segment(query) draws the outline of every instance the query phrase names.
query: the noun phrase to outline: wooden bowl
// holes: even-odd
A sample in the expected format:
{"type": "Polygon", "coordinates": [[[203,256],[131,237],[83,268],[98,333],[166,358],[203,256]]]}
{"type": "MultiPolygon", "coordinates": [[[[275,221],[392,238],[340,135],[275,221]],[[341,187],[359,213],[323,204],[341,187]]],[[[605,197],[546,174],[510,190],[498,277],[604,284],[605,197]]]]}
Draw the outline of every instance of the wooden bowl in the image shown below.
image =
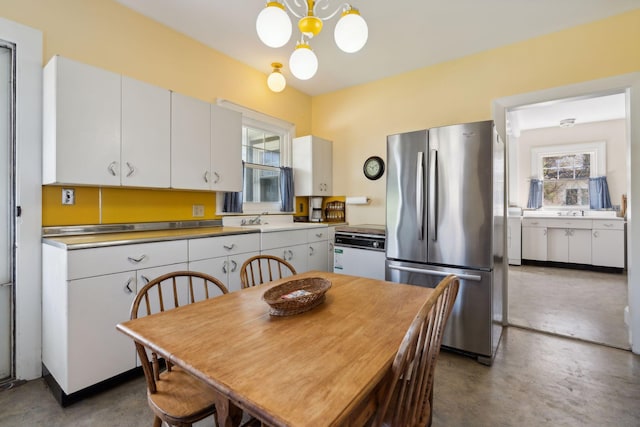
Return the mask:
{"type": "Polygon", "coordinates": [[[276,316],[287,316],[302,313],[312,309],[322,303],[325,299],[325,293],[332,286],[329,280],[319,277],[308,277],[310,278],[294,279],[273,287],[263,293],[263,299],[270,307],[270,314],[276,316]]]}

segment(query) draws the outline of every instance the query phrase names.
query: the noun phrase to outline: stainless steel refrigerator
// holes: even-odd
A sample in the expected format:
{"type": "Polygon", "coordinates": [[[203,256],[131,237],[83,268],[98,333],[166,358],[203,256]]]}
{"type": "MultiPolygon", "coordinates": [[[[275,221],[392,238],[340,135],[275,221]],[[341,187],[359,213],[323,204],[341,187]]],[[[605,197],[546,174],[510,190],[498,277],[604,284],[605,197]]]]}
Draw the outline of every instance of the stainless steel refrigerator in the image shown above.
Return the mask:
{"type": "Polygon", "coordinates": [[[506,268],[504,254],[505,218],[505,203],[504,180],[505,176],[504,145],[495,131],[492,120],[441,127],[387,136],[386,259],[386,280],[430,287],[435,287],[444,276],[453,273],[461,279],[458,296],[444,334],[442,346],[475,356],[482,363],[491,364],[501,336],[503,311],[502,300],[503,274],[506,268]]]}

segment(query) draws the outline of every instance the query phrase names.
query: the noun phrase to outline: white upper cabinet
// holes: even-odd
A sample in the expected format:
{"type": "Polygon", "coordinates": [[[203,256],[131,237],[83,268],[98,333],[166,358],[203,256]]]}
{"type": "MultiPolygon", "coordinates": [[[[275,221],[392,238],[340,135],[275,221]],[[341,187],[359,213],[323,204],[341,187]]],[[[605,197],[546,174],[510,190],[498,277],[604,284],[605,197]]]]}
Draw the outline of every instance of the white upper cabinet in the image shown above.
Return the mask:
{"type": "Polygon", "coordinates": [[[241,191],[243,179],[242,174],[242,114],[180,94],[172,93],[171,136],[171,187],[178,189],[228,191],[241,191]]]}
{"type": "Polygon", "coordinates": [[[44,89],[43,184],[71,184],[168,188],[170,183],[170,92],[164,89],[56,55],[44,68],[44,89]]]}
{"type": "Polygon", "coordinates": [[[102,186],[119,186],[224,191],[242,191],[242,117],[240,113],[124,76],[59,56],[54,56],[44,69],[43,124],[43,184],[68,184],[102,186]]]}
{"type": "Polygon", "coordinates": [[[237,192],[242,191],[243,178],[242,173],[242,114],[238,112],[214,105],[211,106],[211,190],[220,191],[232,191],[237,192]]]}
{"type": "Polygon", "coordinates": [[[293,159],[295,196],[328,196],[332,194],[332,142],[313,136],[306,136],[293,139],[293,159]]]}
{"type": "Polygon", "coordinates": [[[171,118],[171,187],[176,189],[209,190],[211,178],[210,164],[211,154],[210,136],[211,132],[211,111],[209,103],[190,97],[173,92],[171,96],[172,113],[171,118]]]}
{"type": "Polygon", "coordinates": [[[122,76],[122,130],[121,153],[121,184],[127,186],[165,188],[170,188],[170,136],[171,110],[170,91],[162,88],[122,76]]]}
{"type": "Polygon", "coordinates": [[[43,184],[60,183],[120,186],[121,93],[121,75],[67,59],[56,55],[44,68],[43,95],[43,184]]]}

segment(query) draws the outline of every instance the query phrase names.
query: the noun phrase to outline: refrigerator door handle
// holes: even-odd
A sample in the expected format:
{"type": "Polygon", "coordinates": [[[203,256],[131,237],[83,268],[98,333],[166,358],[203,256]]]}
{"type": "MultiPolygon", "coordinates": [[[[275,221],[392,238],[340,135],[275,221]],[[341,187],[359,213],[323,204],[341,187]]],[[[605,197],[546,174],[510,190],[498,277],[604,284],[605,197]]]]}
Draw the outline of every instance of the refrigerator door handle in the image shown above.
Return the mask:
{"type": "Polygon", "coordinates": [[[438,151],[433,148],[430,152],[429,181],[429,195],[428,220],[429,234],[433,241],[437,241],[437,217],[436,219],[437,211],[437,192],[438,188],[437,183],[437,155],[438,151]]]}
{"type": "MultiPolygon", "coordinates": [[[[433,275],[442,276],[444,277],[454,273],[443,271],[423,269],[403,266],[389,265],[388,268],[390,269],[421,274],[433,275]]],[[[455,274],[458,278],[463,280],[480,281],[482,280],[481,276],[477,275],[467,274],[455,274]]]]}
{"type": "Polygon", "coordinates": [[[423,240],[424,214],[424,200],[423,202],[424,192],[423,186],[424,180],[424,171],[423,162],[424,152],[418,152],[417,162],[416,177],[416,210],[418,234],[418,240],[423,240]]]}

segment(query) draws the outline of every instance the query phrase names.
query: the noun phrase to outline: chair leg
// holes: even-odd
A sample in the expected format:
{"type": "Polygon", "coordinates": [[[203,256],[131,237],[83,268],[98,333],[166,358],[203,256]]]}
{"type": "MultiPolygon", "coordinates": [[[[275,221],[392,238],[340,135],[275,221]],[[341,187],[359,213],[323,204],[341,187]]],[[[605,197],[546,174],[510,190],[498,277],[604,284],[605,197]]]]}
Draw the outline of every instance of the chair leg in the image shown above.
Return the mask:
{"type": "Polygon", "coordinates": [[[153,427],[161,427],[162,425],[162,421],[159,417],[155,416],[154,418],[153,427]]]}

